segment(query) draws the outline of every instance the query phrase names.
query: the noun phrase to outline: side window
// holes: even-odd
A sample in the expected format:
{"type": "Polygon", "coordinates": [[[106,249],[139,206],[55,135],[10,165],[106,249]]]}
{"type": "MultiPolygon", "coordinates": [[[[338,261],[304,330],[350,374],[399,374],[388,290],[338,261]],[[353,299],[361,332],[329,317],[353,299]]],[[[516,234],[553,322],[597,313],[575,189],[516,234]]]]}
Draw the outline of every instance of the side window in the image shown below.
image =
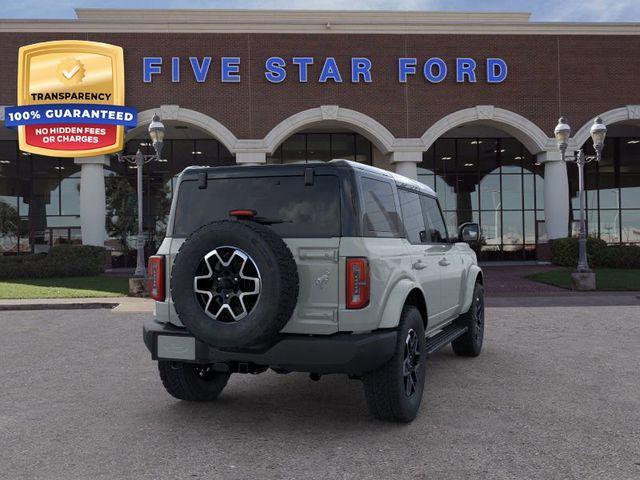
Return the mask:
{"type": "Polygon", "coordinates": [[[398,190],[401,205],[402,217],[407,236],[408,241],[413,244],[418,244],[423,243],[426,239],[426,232],[425,223],[420,200],[420,196],[416,193],[401,189],[398,190]]]}
{"type": "Polygon", "coordinates": [[[448,236],[445,224],[439,207],[436,199],[424,195],[420,195],[421,202],[427,228],[427,241],[434,243],[443,243],[448,242],[448,236]]]}
{"type": "Polygon", "coordinates": [[[393,188],[390,183],[365,177],[362,177],[362,185],[364,205],[364,227],[367,232],[376,236],[389,237],[399,236],[400,226],[399,218],[395,203],[393,188]]]}

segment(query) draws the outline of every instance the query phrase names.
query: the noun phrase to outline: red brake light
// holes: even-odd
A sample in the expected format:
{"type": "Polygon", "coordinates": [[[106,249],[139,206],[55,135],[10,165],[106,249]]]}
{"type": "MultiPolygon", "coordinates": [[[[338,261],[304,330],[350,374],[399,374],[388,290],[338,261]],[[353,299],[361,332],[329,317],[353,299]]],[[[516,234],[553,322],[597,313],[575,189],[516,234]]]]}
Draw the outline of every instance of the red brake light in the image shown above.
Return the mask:
{"type": "Polygon", "coordinates": [[[237,209],[229,211],[229,216],[240,217],[255,217],[256,215],[256,211],[248,209],[237,209]]]}
{"type": "Polygon", "coordinates": [[[370,279],[368,259],[361,257],[354,257],[346,259],[346,307],[349,309],[360,309],[365,307],[369,304],[370,294],[370,279]]]}
{"type": "Polygon", "coordinates": [[[149,297],[157,301],[165,301],[165,257],[158,255],[156,256],[151,256],[148,261],[149,291],[149,297]]]}

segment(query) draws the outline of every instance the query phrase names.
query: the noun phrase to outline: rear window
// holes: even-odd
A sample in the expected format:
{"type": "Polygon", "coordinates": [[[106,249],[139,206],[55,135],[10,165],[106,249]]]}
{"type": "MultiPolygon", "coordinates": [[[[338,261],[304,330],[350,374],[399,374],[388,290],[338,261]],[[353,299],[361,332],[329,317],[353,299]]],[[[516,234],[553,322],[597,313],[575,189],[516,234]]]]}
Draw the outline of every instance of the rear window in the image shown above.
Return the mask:
{"type": "Polygon", "coordinates": [[[364,226],[367,233],[374,236],[389,237],[400,236],[400,220],[395,204],[393,188],[390,183],[369,178],[363,176],[362,181],[362,185],[364,204],[364,226]]]}
{"type": "Polygon", "coordinates": [[[185,237],[201,226],[216,220],[230,219],[229,211],[239,209],[248,209],[256,211],[257,215],[275,222],[268,226],[282,237],[333,237],[340,236],[340,194],[338,177],[331,175],[314,175],[313,185],[305,185],[304,176],[279,176],[240,178],[208,178],[207,189],[200,189],[198,180],[186,180],[181,183],[179,190],[174,221],[173,236],[178,237],[185,237]]]}

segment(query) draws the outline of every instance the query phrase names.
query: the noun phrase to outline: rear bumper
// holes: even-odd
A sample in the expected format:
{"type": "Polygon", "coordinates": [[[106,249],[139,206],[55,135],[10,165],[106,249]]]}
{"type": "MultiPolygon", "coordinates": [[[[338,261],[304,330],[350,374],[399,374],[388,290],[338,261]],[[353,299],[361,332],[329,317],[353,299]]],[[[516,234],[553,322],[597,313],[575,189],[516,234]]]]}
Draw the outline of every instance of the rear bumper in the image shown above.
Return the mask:
{"type": "Polygon", "coordinates": [[[149,320],[144,323],[143,330],[144,341],[154,360],[171,360],[202,364],[225,363],[244,363],[275,368],[290,371],[325,373],[362,374],[380,367],[390,359],[394,352],[397,336],[396,331],[382,331],[365,334],[336,334],[328,336],[316,336],[284,334],[269,348],[257,350],[229,351],[212,347],[192,336],[187,330],[153,320],[149,320]]]}

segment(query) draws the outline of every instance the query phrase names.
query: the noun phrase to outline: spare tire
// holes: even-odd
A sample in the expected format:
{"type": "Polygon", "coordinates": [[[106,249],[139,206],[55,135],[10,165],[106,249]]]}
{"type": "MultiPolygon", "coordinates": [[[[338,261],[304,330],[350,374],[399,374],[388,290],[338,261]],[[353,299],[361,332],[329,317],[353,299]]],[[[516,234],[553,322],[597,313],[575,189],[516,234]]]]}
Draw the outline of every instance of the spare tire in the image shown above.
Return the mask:
{"type": "Polygon", "coordinates": [[[289,319],[297,303],[299,281],[296,263],[292,254],[282,239],[268,227],[251,221],[225,221],[213,222],[194,231],[185,241],[177,253],[171,272],[171,293],[176,312],[187,329],[197,338],[215,347],[240,348],[267,344],[272,341],[289,319]]]}

